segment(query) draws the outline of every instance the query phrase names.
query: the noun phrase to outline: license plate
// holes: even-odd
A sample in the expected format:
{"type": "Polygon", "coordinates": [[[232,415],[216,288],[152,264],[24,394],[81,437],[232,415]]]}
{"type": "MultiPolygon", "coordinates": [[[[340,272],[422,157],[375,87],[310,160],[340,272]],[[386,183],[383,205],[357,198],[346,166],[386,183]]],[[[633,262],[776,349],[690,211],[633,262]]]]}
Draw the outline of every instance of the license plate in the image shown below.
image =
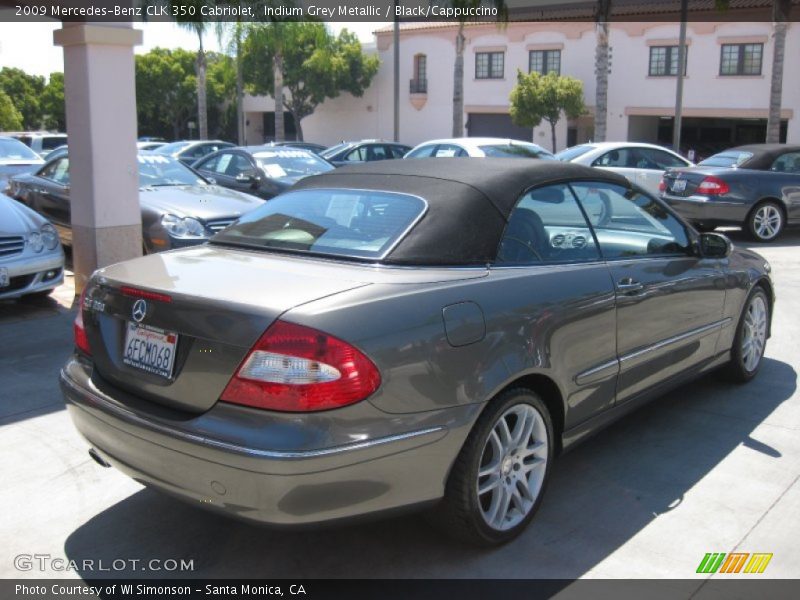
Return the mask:
{"type": "Polygon", "coordinates": [[[171,378],[173,369],[175,354],[178,338],[177,334],[153,327],[128,322],[127,326],[123,356],[123,363],[130,366],[164,378],[171,378]]]}
{"type": "Polygon", "coordinates": [[[686,180],[680,179],[676,179],[673,183],[671,189],[674,192],[684,192],[686,188],[686,180]]]}
{"type": "Polygon", "coordinates": [[[0,267],[0,288],[8,287],[10,284],[10,280],[7,267],[0,267]]]}

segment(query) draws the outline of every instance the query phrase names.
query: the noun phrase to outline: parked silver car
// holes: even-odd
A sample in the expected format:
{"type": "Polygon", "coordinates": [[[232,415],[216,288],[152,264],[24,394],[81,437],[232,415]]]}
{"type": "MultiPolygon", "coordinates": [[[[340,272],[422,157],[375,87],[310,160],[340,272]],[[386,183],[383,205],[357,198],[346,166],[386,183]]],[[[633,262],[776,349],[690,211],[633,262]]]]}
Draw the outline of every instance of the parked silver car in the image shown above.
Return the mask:
{"type": "Polygon", "coordinates": [[[0,136],[0,193],[6,193],[9,179],[13,175],[38,169],[45,161],[24,144],[15,139],[10,137],[0,136]]]}
{"type": "Polygon", "coordinates": [[[71,417],[100,464],[113,465],[139,481],[199,505],[248,519],[283,525],[302,525],[427,504],[439,513],[437,521],[458,536],[482,544],[504,543],[522,531],[540,505],[555,456],[644,402],[697,375],[724,366],[735,380],[747,381],[757,374],[767,340],[774,297],[767,262],[754,252],[736,248],[720,233],[698,234],[662,203],[611,172],[549,160],[455,158],[448,160],[379,161],[308,177],[218,234],[208,245],[141,258],[98,270],[85,289],[75,327],[77,351],[61,371],[61,383],[71,417]]]}
{"type": "Polygon", "coordinates": [[[55,228],[44,218],[6,195],[0,194],[0,299],[17,298],[28,295],[46,295],[63,282],[64,270],[64,254],[55,228]]]}

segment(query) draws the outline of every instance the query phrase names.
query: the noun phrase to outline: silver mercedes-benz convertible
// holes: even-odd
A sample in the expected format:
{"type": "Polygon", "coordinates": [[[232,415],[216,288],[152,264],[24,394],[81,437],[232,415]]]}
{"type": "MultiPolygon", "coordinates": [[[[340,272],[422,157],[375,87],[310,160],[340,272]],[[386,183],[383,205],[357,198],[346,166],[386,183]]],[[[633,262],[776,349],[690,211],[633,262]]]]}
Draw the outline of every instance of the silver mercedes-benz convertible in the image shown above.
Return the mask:
{"type": "Polygon", "coordinates": [[[75,325],[76,351],[62,370],[61,383],[71,416],[99,464],[114,466],[143,483],[202,506],[252,520],[280,525],[305,525],[422,506],[431,507],[434,520],[461,538],[484,544],[504,543],[522,531],[539,507],[555,456],[635,407],[692,377],[720,367],[742,383],[757,375],[769,333],[774,295],[769,266],[759,254],[735,247],[721,234],[696,232],[665,205],[618,175],[577,165],[532,160],[455,158],[433,161],[388,161],[344,168],[308,179],[235,222],[205,245],[140,258],[98,270],[84,289],[75,325]]]}

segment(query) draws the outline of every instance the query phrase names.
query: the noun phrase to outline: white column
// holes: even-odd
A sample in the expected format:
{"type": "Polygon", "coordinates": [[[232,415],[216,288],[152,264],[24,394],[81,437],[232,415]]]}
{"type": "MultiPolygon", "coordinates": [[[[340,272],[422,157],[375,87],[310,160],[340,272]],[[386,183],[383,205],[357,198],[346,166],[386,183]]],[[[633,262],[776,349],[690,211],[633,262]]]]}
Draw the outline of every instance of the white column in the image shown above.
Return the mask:
{"type": "Polygon", "coordinates": [[[142,42],[142,33],[129,23],[64,23],[63,28],[54,32],[54,43],[64,48],[66,116],[70,155],[70,197],[76,291],[81,291],[91,273],[97,268],[141,255],[142,246],[136,150],[137,128],[134,59],[133,47],[142,42]]]}

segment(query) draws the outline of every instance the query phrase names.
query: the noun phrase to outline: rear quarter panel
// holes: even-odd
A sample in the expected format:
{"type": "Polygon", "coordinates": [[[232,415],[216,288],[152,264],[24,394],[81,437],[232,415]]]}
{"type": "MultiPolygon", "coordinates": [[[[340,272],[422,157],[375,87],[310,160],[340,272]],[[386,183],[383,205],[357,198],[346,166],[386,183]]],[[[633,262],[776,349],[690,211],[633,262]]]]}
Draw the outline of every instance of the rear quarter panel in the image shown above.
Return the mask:
{"type": "Polygon", "coordinates": [[[616,371],[612,368],[580,386],[574,381],[577,374],[616,359],[616,322],[612,281],[604,264],[578,266],[552,266],[494,269],[481,279],[419,284],[376,284],[292,309],[281,318],[323,330],[356,345],[375,362],[382,374],[382,386],[369,400],[377,407],[389,413],[410,413],[485,402],[521,376],[543,374],[555,381],[569,410],[567,426],[580,422],[613,404],[616,371]],[[455,347],[449,343],[441,311],[445,306],[471,301],[482,309],[486,334],[472,344],[455,347]]]}

